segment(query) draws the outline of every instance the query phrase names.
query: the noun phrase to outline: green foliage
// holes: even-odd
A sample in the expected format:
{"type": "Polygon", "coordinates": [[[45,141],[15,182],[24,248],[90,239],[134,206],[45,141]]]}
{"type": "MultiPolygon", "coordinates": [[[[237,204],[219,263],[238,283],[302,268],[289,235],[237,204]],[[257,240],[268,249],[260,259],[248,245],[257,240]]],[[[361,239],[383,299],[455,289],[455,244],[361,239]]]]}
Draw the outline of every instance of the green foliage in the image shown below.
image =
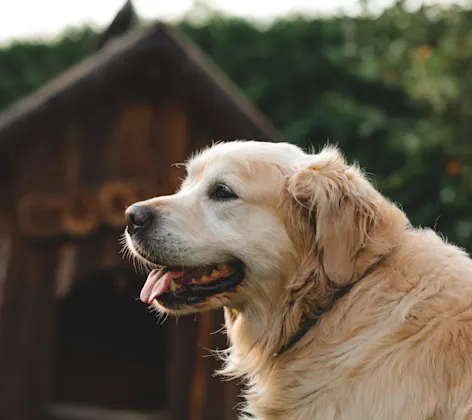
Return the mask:
{"type": "MultiPolygon", "coordinates": [[[[216,15],[199,24],[188,19],[180,23],[182,30],[217,63],[242,91],[286,136],[288,140],[304,146],[313,145],[320,147],[328,141],[340,145],[350,160],[357,160],[372,176],[381,190],[405,209],[414,224],[433,227],[441,231],[452,241],[472,250],[472,200],[468,200],[472,187],[472,146],[468,140],[472,116],[472,12],[458,7],[443,9],[431,6],[409,13],[401,1],[378,17],[314,19],[299,16],[278,20],[266,28],[243,20],[216,15]]],[[[91,51],[92,31],[86,29],[67,34],[53,44],[14,44],[0,52],[0,108],[43,84],[47,80],[91,51]]]]}
{"type": "Polygon", "coordinates": [[[77,62],[92,51],[94,36],[93,30],[86,29],[69,29],[55,42],[51,44],[31,42],[14,42],[6,48],[0,50],[0,110],[19,98],[37,89],[47,81],[51,79],[65,69],[77,62]]]}

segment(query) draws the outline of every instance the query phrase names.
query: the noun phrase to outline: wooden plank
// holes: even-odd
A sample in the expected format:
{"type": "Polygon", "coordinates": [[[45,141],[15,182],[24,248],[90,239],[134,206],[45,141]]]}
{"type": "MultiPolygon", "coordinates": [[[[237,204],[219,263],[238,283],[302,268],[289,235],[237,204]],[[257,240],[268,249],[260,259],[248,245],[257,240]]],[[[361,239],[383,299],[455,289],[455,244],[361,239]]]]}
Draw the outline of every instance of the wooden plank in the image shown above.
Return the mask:
{"type": "Polygon", "coordinates": [[[152,172],[153,161],[153,157],[151,153],[151,140],[153,121],[153,110],[151,106],[132,102],[123,105],[119,115],[116,119],[109,148],[108,158],[111,177],[126,178],[144,177],[152,172]]]}
{"type": "Polygon", "coordinates": [[[194,356],[196,351],[197,333],[196,323],[193,317],[188,316],[179,318],[178,323],[172,319],[168,320],[168,336],[167,343],[168,352],[167,356],[168,364],[168,369],[167,373],[169,394],[167,396],[168,405],[170,410],[170,420],[188,420],[191,415],[191,406],[190,402],[191,386],[195,362],[194,356]]]}
{"type": "Polygon", "coordinates": [[[73,285],[77,269],[78,246],[74,243],[66,243],[59,246],[58,253],[58,266],[56,271],[55,288],[55,296],[58,298],[63,298],[67,296],[73,285]]]}
{"type": "Polygon", "coordinates": [[[37,301],[36,308],[32,308],[33,312],[30,316],[31,325],[30,330],[36,333],[28,339],[38,347],[32,350],[30,361],[28,368],[28,372],[32,372],[37,369],[37,373],[33,380],[29,389],[29,400],[32,402],[29,408],[30,418],[34,418],[43,411],[45,405],[50,398],[51,392],[51,370],[53,353],[52,348],[54,329],[55,307],[55,275],[58,263],[58,257],[57,250],[52,247],[48,249],[35,250],[35,257],[39,260],[37,265],[40,266],[39,275],[39,279],[41,283],[38,288],[38,294],[34,296],[37,301]],[[43,316],[38,317],[39,310],[43,316]]]}
{"type": "MultiPolygon", "coordinates": [[[[55,247],[46,246],[36,247],[25,242],[18,234],[14,234],[11,241],[10,264],[4,290],[4,303],[0,320],[0,326],[2,358],[0,364],[0,387],[2,394],[0,405],[0,419],[36,419],[49,395],[50,354],[54,312],[54,286],[57,255],[55,247]]],[[[15,184],[13,197],[18,198],[27,191],[36,190],[50,192],[60,191],[63,187],[64,173],[64,149],[58,129],[55,133],[41,134],[36,133],[36,142],[33,148],[27,149],[21,159],[15,184]]],[[[12,218],[9,223],[14,232],[18,225],[16,218],[12,218]]]]}
{"type": "MultiPolygon", "coordinates": [[[[10,263],[11,241],[10,231],[6,227],[0,235],[0,314],[2,309],[4,300],[4,289],[6,282],[9,267],[10,263]]],[[[1,359],[1,353],[0,356],[1,359]]]]}
{"type": "MultiPolygon", "coordinates": [[[[81,137],[80,126],[76,123],[72,122],[66,129],[64,134],[65,152],[64,185],[67,190],[77,188],[81,160],[82,159],[80,145],[81,137]]],[[[78,250],[76,244],[71,242],[60,245],[58,251],[58,266],[56,271],[55,288],[55,296],[61,298],[66,296],[72,286],[76,272],[77,266],[77,260],[78,250]]]]}
{"type": "Polygon", "coordinates": [[[191,114],[189,124],[189,153],[194,153],[199,152],[208,147],[212,145],[212,142],[218,140],[219,136],[215,132],[214,127],[208,127],[199,119],[193,114],[191,114]]]}
{"type": "Polygon", "coordinates": [[[198,315],[197,321],[198,325],[197,338],[197,346],[195,354],[195,365],[192,384],[190,410],[190,420],[206,420],[205,411],[206,402],[208,399],[208,384],[209,380],[208,361],[208,350],[211,346],[212,339],[211,335],[213,323],[213,314],[209,312],[205,312],[198,315]]]}
{"type": "Polygon", "coordinates": [[[224,390],[225,384],[220,377],[214,375],[215,371],[220,367],[221,363],[211,351],[224,349],[225,338],[217,331],[221,331],[221,311],[208,312],[210,327],[207,332],[206,343],[206,349],[204,353],[205,367],[205,373],[207,380],[207,391],[205,397],[205,419],[214,418],[224,419],[225,397],[224,390]]]}
{"type": "Polygon", "coordinates": [[[117,116],[118,109],[117,105],[113,102],[113,98],[106,98],[92,104],[90,108],[86,112],[82,113],[77,121],[80,131],[79,141],[80,164],[78,169],[77,182],[83,186],[94,188],[108,180],[110,176],[109,158],[109,146],[112,141],[112,129],[117,116]]]}
{"type": "MultiPolygon", "coordinates": [[[[77,121],[78,139],[78,162],[76,174],[70,178],[67,186],[68,190],[80,187],[88,187],[98,200],[100,196],[100,187],[105,185],[107,181],[113,178],[114,162],[109,153],[114,146],[113,129],[119,114],[119,103],[114,103],[111,98],[101,99],[99,103],[95,103],[89,112],[82,114],[77,121]]],[[[117,268],[121,261],[120,255],[119,232],[106,232],[100,227],[98,231],[76,243],[76,278],[85,277],[106,269],[117,268]],[[110,257],[114,251],[116,256],[110,257]]]]}
{"type": "MultiPolygon", "coordinates": [[[[11,193],[11,183],[9,179],[4,178],[0,178],[0,196],[3,198],[0,202],[0,326],[1,324],[1,317],[4,298],[4,292],[10,264],[12,227],[11,224],[11,219],[14,212],[11,193]]],[[[0,351],[1,349],[1,342],[0,344],[0,351]]],[[[1,352],[0,354],[0,361],[1,359],[1,352]]]]}
{"type": "MultiPolygon", "coordinates": [[[[12,223],[12,218],[14,211],[12,200],[12,175],[5,172],[0,174],[0,196],[3,198],[0,201],[0,390],[3,385],[1,378],[6,366],[1,362],[5,360],[4,352],[5,348],[3,341],[6,338],[4,333],[7,327],[5,320],[5,306],[7,290],[6,289],[8,277],[11,270],[12,252],[12,232],[13,228],[12,223]]],[[[2,403],[0,397],[0,419],[6,408],[2,403]]],[[[0,163],[5,164],[5,162],[0,163]]]]}
{"type": "Polygon", "coordinates": [[[36,419],[49,394],[50,349],[54,303],[54,272],[56,264],[56,253],[54,249],[34,249],[21,242],[20,238],[13,238],[11,254],[11,265],[5,289],[5,302],[2,315],[1,338],[2,351],[0,383],[2,394],[0,405],[0,417],[5,420],[28,419],[36,419]]]}
{"type": "Polygon", "coordinates": [[[154,117],[153,140],[153,146],[152,155],[156,162],[154,175],[156,182],[156,195],[173,193],[180,184],[185,172],[183,167],[176,165],[183,162],[187,159],[190,149],[189,137],[190,135],[190,126],[187,111],[177,98],[170,98],[156,107],[154,117]]]}

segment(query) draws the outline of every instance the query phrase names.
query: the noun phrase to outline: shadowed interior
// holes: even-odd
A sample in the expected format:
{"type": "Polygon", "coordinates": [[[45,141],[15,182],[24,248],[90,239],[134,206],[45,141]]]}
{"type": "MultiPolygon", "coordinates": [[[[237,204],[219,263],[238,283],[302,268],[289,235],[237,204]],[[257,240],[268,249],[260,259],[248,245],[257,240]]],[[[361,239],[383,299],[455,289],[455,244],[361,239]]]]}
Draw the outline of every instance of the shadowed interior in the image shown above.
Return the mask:
{"type": "Polygon", "coordinates": [[[150,314],[137,299],[143,281],[132,275],[125,277],[117,277],[110,274],[103,274],[80,280],[65,299],[57,304],[55,351],[53,375],[53,402],[119,409],[150,410],[163,408],[166,400],[166,325],[159,325],[154,314],[150,314]]]}

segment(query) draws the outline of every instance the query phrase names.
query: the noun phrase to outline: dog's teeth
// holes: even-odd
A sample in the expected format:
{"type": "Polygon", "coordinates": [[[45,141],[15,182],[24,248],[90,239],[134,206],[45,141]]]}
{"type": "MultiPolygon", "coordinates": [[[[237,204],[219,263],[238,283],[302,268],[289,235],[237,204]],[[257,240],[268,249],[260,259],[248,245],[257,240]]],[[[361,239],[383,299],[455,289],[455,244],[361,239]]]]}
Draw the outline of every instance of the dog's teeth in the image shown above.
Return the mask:
{"type": "Polygon", "coordinates": [[[217,269],[220,270],[225,270],[229,268],[229,264],[227,263],[221,263],[217,264],[217,269]]]}
{"type": "Polygon", "coordinates": [[[177,289],[177,285],[174,281],[173,278],[170,282],[169,288],[171,292],[175,292],[177,289]]]}
{"type": "MultiPolygon", "coordinates": [[[[208,277],[206,275],[202,275],[204,276],[200,277],[199,281],[204,282],[208,280],[208,277]]],[[[194,279],[196,283],[196,281],[194,278],[193,281],[194,279]]]]}
{"type": "Polygon", "coordinates": [[[212,268],[210,267],[206,267],[205,269],[204,267],[203,274],[202,272],[203,276],[207,276],[211,274],[212,270],[212,268]]]}

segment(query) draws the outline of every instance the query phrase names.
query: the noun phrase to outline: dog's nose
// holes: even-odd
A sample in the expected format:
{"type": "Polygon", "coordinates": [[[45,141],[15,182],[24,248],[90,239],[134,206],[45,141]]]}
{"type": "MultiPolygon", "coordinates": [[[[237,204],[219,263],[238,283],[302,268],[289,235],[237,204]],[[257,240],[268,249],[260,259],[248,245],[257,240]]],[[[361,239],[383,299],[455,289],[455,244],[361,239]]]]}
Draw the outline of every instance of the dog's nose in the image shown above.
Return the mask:
{"type": "Polygon", "coordinates": [[[139,205],[135,204],[128,207],[125,213],[127,224],[127,231],[131,236],[139,231],[143,231],[151,225],[153,217],[153,213],[152,209],[147,206],[143,205],[139,205]]]}

